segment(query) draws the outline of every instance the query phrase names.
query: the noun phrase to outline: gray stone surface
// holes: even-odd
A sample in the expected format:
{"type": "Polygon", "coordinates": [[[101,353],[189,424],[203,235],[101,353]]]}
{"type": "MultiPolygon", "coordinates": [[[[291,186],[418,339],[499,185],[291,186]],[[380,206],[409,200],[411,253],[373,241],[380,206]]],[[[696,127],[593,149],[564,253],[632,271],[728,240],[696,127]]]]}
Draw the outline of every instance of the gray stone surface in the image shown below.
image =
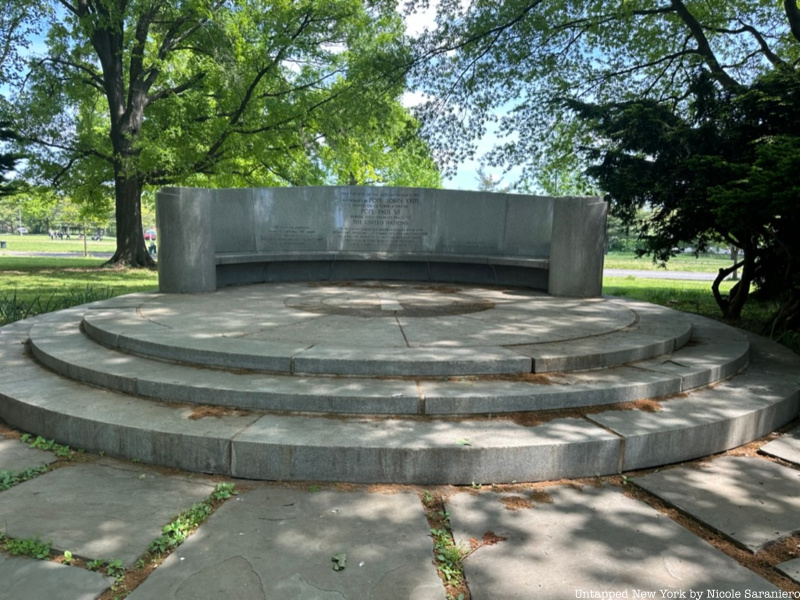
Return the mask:
{"type": "Polygon", "coordinates": [[[58,564],[54,562],[37,560],[29,558],[0,555],[0,600],[43,600],[48,599],[93,600],[113,584],[113,579],[84,569],[58,564]]]}
{"type": "Polygon", "coordinates": [[[760,451],[766,454],[800,465],[800,426],[761,447],[760,451]]]}
{"type": "Polygon", "coordinates": [[[800,410],[800,400],[796,375],[800,366],[800,359],[786,348],[758,336],[750,335],[750,365],[747,372],[711,388],[663,402],[659,412],[627,411],[612,411],[591,415],[586,417],[624,438],[625,448],[621,470],[632,470],[687,460],[736,447],[772,431],[793,419],[800,410]]]}
{"type": "Polygon", "coordinates": [[[686,316],[692,324],[692,344],[671,356],[637,362],[637,367],[662,373],[680,376],[682,380],[682,391],[708,385],[733,376],[748,365],[750,342],[744,332],[707,319],[700,320],[692,316],[686,316]]]}
{"type": "Polygon", "coordinates": [[[616,436],[580,419],[557,419],[534,428],[521,426],[505,421],[422,422],[393,419],[322,419],[266,415],[233,439],[231,473],[237,477],[260,479],[404,483],[452,483],[533,481],[615,472],[619,451],[619,442],[616,436]]]}
{"type": "Polygon", "coordinates": [[[690,591],[722,590],[753,590],[778,591],[774,587],[691,533],[645,504],[628,498],[617,488],[556,486],[543,489],[547,496],[517,494],[503,502],[503,496],[488,492],[473,495],[465,493],[451,495],[447,503],[455,540],[467,546],[470,539],[482,540],[487,531],[507,539],[494,545],[481,547],[464,562],[465,573],[473,600],[522,599],[560,600],[581,597],[579,593],[620,592],[633,599],[636,591],[651,593],[661,599],[660,590],[682,590],[688,599],[690,591]],[[530,508],[512,509],[527,504],[530,508]]]}
{"type": "Polygon", "coordinates": [[[742,547],[755,552],[771,542],[800,531],[800,471],[795,470],[763,459],[744,457],[723,457],[699,468],[677,468],[651,474],[635,479],[636,484],[718,531],[742,547]]]}
{"type": "Polygon", "coordinates": [[[796,558],[776,565],[776,569],[797,583],[800,583],[800,558],[796,558]]]}
{"type": "MultiPolygon", "coordinates": [[[[319,376],[286,376],[192,367],[110,351],[87,339],[78,329],[79,321],[120,311],[123,330],[136,316],[130,310],[141,306],[150,325],[196,302],[196,298],[177,294],[178,303],[163,303],[164,294],[145,294],[63,311],[0,330],[0,418],[16,427],[76,447],[188,470],[253,477],[419,483],[459,483],[537,480],[605,474],[695,458],[746,443],[792,420],[800,409],[797,378],[798,358],[770,341],[752,337],[753,361],[749,371],[713,387],[661,400],[661,411],[617,410],[598,413],[580,408],[588,404],[619,402],[685,390],[688,381],[701,381],[700,372],[725,372],[744,357],[741,335],[688,315],[684,316],[698,332],[698,341],[672,353],[673,368],[627,366],[567,375],[538,375],[524,381],[463,377],[451,381],[319,376]],[[45,364],[70,377],[82,377],[96,385],[118,385],[133,396],[86,385],[55,374],[29,358],[22,341],[32,332],[31,346],[45,364]],[[499,412],[574,409],[566,415],[511,415],[493,419],[499,412]],[[265,415],[258,410],[269,408],[289,414],[265,415]],[[298,410],[336,413],[327,415],[297,414],[298,410]],[[713,343],[715,326],[722,328],[718,345],[713,343]],[[678,364],[685,352],[691,360],[678,364]]],[[[260,336],[272,323],[271,307],[292,302],[294,286],[286,284],[265,295],[260,286],[238,291],[263,310],[241,314],[223,309],[226,292],[204,295],[224,310],[210,314],[208,327],[193,330],[199,341],[215,335],[218,326],[236,336],[260,336]]],[[[534,336],[550,337],[569,318],[536,322],[536,303],[545,296],[529,291],[495,289],[486,291],[508,324],[513,323],[515,303],[534,336]]],[[[572,330],[577,337],[592,335],[606,299],[562,300],[578,316],[572,330]]],[[[381,302],[393,305],[395,286],[371,282],[381,302]]],[[[290,329],[292,320],[308,313],[303,309],[276,313],[282,329],[290,329]]],[[[489,329],[494,322],[482,310],[469,317],[489,329]]],[[[204,321],[196,313],[170,323],[186,329],[188,320],[204,321]]],[[[619,315],[636,314],[629,303],[621,303],[619,315]]],[[[107,330],[110,341],[121,333],[107,330]]],[[[358,344],[348,331],[348,345],[358,344]]]]}
{"type": "Polygon", "coordinates": [[[293,367],[295,373],[338,374],[365,376],[445,376],[530,373],[532,369],[531,359],[507,349],[494,347],[442,348],[402,348],[380,349],[354,346],[349,348],[321,347],[311,348],[295,357],[293,367]]]}
{"type": "MultiPolygon", "coordinates": [[[[82,337],[76,321],[36,327],[31,331],[31,349],[43,364],[74,379],[132,394],[180,402],[215,404],[249,409],[388,414],[467,414],[559,409],[627,402],[685,392],[697,378],[713,382],[715,373],[734,370],[743,352],[747,356],[747,342],[714,344],[708,343],[682,350],[656,364],[648,360],[645,367],[618,367],[581,373],[547,376],[543,382],[479,380],[420,381],[323,377],[313,379],[200,369],[111,352],[82,337]],[[693,363],[693,355],[683,358],[686,352],[701,356],[693,363]]],[[[292,357],[295,371],[318,373],[330,372],[360,375],[456,375],[530,372],[530,360],[502,347],[453,347],[401,348],[359,345],[362,338],[354,339],[345,321],[329,331],[343,330],[339,348],[320,344],[292,357]]],[[[377,332],[371,343],[380,341],[377,332]]]]}
{"type": "Polygon", "coordinates": [[[226,368],[254,369],[264,371],[403,376],[454,375],[530,371],[530,356],[537,357],[538,371],[564,366],[610,366],[672,350],[690,328],[664,309],[671,326],[662,334],[655,323],[661,316],[643,307],[641,316],[623,303],[600,300],[558,300],[531,292],[455,286],[370,282],[348,286],[338,285],[277,284],[225,289],[203,296],[170,295],[144,298],[140,306],[86,311],[82,328],[91,339],[109,347],[156,358],[226,368]],[[640,337],[627,331],[638,319],[647,324],[640,337]],[[554,361],[559,355],[572,363],[541,368],[542,360],[554,361]],[[583,354],[590,354],[590,362],[572,357],[583,354]],[[486,356],[485,364],[475,357],[486,356]],[[383,310],[386,305],[400,310],[383,310]]]}
{"type": "Polygon", "coordinates": [[[476,381],[468,378],[449,381],[424,381],[420,385],[425,397],[425,406],[427,414],[485,414],[521,411],[553,410],[629,402],[658,396],[678,393],[680,389],[680,378],[672,375],[657,374],[627,367],[618,367],[611,369],[582,373],[558,375],[546,375],[538,382],[527,383],[523,381],[476,381]]]}
{"type": "Polygon", "coordinates": [[[172,405],[123,395],[81,385],[38,368],[38,377],[33,380],[0,384],[0,418],[24,431],[34,431],[43,436],[77,448],[140,460],[144,462],[202,472],[228,473],[230,469],[230,441],[235,435],[258,419],[259,415],[242,415],[232,412],[200,418],[193,407],[172,405]]]}
{"type": "Polygon", "coordinates": [[[164,188],[156,194],[156,217],[158,233],[158,257],[159,291],[165,293],[195,293],[212,291],[216,288],[214,247],[215,229],[219,225],[212,220],[212,203],[213,193],[209,190],[198,189],[189,194],[185,188],[164,188]]]}
{"type": "Polygon", "coordinates": [[[53,453],[29,447],[30,446],[14,439],[4,439],[0,436],[0,471],[19,472],[31,468],[52,463],[57,459],[53,453]]]}
{"type": "MultiPolygon", "coordinates": [[[[358,187],[298,187],[222,190],[166,188],[156,195],[160,240],[166,240],[167,256],[160,256],[161,292],[210,291],[209,284],[253,283],[259,281],[296,280],[297,274],[272,269],[270,263],[297,262],[299,270],[312,279],[385,277],[380,270],[391,269],[391,276],[401,279],[418,278],[427,270],[436,271],[434,279],[494,284],[499,283],[525,285],[526,278],[507,265],[498,271],[491,267],[491,259],[548,259],[554,234],[561,257],[556,294],[582,297],[600,295],[602,276],[602,246],[606,205],[600,198],[558,198],[414,188],[358,187]],[[216,253],[223,264],[218,271],[208,260],[208,252],[216,253]],[[254,252],[262,255],[263,267],[252,264],[254,252]],[[183,272],[179,269],[179,254],[190,268],[183,272]],[[245,268],[237,269],[236,254],[240,254],[245,268]],[[424,259],[429,265],[414,264],[413,256],[424,259]],[[370,262],[375,264],[374,274],[369,272],[370,262]]],[[[528,264],[521,260],[513,266],[518,270],[542,271],[542,263],[528,264]]],[[[527,282],[538,287],[544,283],[541,273],[534,273],[527,282]]]]}
{"type": "Polygon", "coordinates": [[[605,228],[608,205],[601,197],[569,197],[557,199],[554,205],[551,239],[548,291],[552,296],[567,297],[587,297],[600,296],[602,292],[602,280],[605,238],[605,228]]]}
{"type": "Polygon", "coordinates": [[[128,568],[146,551],[149,544],[161,534],[161,528],[182,512],[208,496],[213,490],[213,485],[178,476],[164,476],[146,467],[138,469],[107,460],[102,464],[87,464],[63,467],[0,493],[0,511],[3,515],[4,534],[10,537],[52,539],[52,547],[59,551],[70,550],[73,554],[90,559],[119,559],[128,568]]]}
{"type": "Polygon", "coordinates": [[[612,301],[634,311],[637,316],[637,322],[624,328],[607,333],[559,342],[515,346],[514,350],[534,358],[534,372],[553,372],[604,368],[624,363],[645,360],[683,348],[692,336],[692,325],[682,314],[660,306],[617,298],[612,301]]]}
{"type": "Polygon", "coordinates": [[[246,492],[222,506],[201,529],[164,562],[129,598],[133,600],[200,600],[216,598],[354,600],[373,598],[384,600],[444,600],[445,593],[432,562],[432,546],[422,505],[417,495],[404,493],[392,495],[322,491],[315,493],[272,487],[246,492]],[[346,553],[345,570],[333,571],[332,555],[346,553]]]}
{"type": "Polygon", "coordinates": [[[74,323],[68,323],[57,329],[49,328],[41,335],[34,331],[32,345],[34,355],[45,365],[74,379],[126,393],[172,401],[237,407],[246,409],[345,412],[387,414],[414,414],[418,411],[419,393],[414,381],[349,379],[345,378],[305,379],[301,377],[281,377],[258,373],[253,374],[205,369],[172,364],[111,352],[94,344],[81,335],[74,323]]]}

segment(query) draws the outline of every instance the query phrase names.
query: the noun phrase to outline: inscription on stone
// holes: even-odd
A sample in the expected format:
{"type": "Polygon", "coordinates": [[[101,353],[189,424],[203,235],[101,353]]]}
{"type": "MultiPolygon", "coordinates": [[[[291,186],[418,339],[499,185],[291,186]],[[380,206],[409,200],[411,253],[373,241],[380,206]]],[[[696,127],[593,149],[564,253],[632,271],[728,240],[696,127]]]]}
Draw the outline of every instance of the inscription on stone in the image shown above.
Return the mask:
{"type": "Polygon", "coordinates": [[[427,226],[420,210],[420,190],[389,189],[381,188],[347,188],[337,190],[336,200],[337,216],[335,226],[329,238],[329,250],[373,251],[423,251],[428,232],[427,226]]]}
{"type": "Polygon", "coordinates": [[[279,249],[288,251],[297,250],[317,250],[324,246],[326,240],[324,236],[310,226],[304,225],[276,225],[266,230],[262,235],[262,239],[269,240],[270,246],[279,249]]]}

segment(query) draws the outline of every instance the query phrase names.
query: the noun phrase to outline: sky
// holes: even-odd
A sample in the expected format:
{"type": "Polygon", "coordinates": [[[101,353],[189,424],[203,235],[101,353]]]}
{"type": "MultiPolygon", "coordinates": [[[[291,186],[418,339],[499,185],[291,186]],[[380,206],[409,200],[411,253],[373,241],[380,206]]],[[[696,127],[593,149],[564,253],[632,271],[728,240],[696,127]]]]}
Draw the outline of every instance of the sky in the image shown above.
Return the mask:
{"type": "MultiPolygon", "coordinates": [[[[477,148],[475,159],[463,162],[458,168],[455,174],[443,181],[443,187],[450,189],[471,190],[476,190],[478,186],[478,177],[477,172],[480,165],[480,157],[492,149],[499,139],[490,129],[484,137],[477,141],[477,148]]],[[[432,0],[427,10],[405,15],[403,9],[404,0],[399,0],[398,9],[404,16],[406,30],[409,35],[415,36],[430,28],[434,23],[437,0],[432,0]]],[[[509,174],[504,176],[500,169],[492,169],[487,167],[484,171],[496,179],[502,178],[503,185],[512,184],[519,170],[512,170],[509,174]]],[[[422,101],[422,97],[418,92],[406,92],[403,98],[404,106],[412,107],[422,101]]]]}

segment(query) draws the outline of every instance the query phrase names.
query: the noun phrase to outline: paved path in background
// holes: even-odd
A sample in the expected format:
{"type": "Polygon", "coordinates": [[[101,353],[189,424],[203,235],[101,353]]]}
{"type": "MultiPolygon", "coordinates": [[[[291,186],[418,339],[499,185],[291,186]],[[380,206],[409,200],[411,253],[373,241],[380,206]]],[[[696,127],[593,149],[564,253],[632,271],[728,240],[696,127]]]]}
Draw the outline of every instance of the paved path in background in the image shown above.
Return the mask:
{"type": "Polygon", "coordinates": [[[686,280],[696,280],[713,281],[716,277],[715,273],[683,271],[651,270],[606,269],[604,269],[604,276],[609,277],[633,277],[643,279],[663,279],[686,280]]]}
{"type": "MultiPolygon", "coordinates": [[[[689,598],[734,597],[800,597],[800,549],[793,547],[771,570],[771,582],[746,567],[738,558],[799,530],[797,498],[800,494],[800,431],[800,427],[784,436],[772,435],[765,449],[777,448],[788,459],[779,464],[764,456],[722,457],[627,478],[622,488],[607,479],[585,482],[473,488],[442,487],[455,541],[464,548],[477,547],[463,564],[472,600],[600,598],[603,592],[621,597],[689,598]],[[725,553],[626,490],[643,488],[668,505],[675,505],[708,532],[718,531],[730,542],[725,553]]],[[[405,488],[273,483],[237,481],[241,493],[228,500],[128,597],[134,600],[205,600],[218,598],[356,600],[447,600],[433,561],[433,543],[419,490],[405,488]]],[[[119,560],[129,568],[175,516],[209,495],[215,482],[201,475],[153,469],[144,465],[90,455],[0,492],[0,511],[5,536],[51,541],[55,554],[68,550],[85,559],[119,560]]],[[[0,600],[95,599],[115,582],[109,577],[82,568],[0,553],[0,600]]],[[[7,438],[0,443],[0,470],[10,467],[15,473],[53,461],[53,455],[7,438]]]]}

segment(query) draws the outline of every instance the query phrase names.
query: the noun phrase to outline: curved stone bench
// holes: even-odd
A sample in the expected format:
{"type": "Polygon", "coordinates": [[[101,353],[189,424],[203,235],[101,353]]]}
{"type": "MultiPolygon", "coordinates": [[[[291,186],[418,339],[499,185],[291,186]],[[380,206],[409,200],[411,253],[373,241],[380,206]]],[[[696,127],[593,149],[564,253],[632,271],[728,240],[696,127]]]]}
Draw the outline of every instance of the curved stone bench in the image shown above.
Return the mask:
{"type": "Polygon", "coordinates": [[[159,238],[159,291],[170,293],[209,292],[223,286],[269,282],[314,280],[387,279],[523,286],[566,297],[593,297],[601,295],[606,204],[600,197],[547,197],[415,188],[347,187],[301,187],[289,188],[218,189],[166,188],[157,193],[156,203],[159,238]]]}
{"type": "Polygon", "coordinates": [[[217,287],[270,282],[364,280],[386,280],[522,286],[542,290],[548,290],[550,262],[549,258],[534,258],[464,254],[450,254],[387,252],[364,253],[329,251],[313,252],[224,252],[215,254],[217,287]]]}

